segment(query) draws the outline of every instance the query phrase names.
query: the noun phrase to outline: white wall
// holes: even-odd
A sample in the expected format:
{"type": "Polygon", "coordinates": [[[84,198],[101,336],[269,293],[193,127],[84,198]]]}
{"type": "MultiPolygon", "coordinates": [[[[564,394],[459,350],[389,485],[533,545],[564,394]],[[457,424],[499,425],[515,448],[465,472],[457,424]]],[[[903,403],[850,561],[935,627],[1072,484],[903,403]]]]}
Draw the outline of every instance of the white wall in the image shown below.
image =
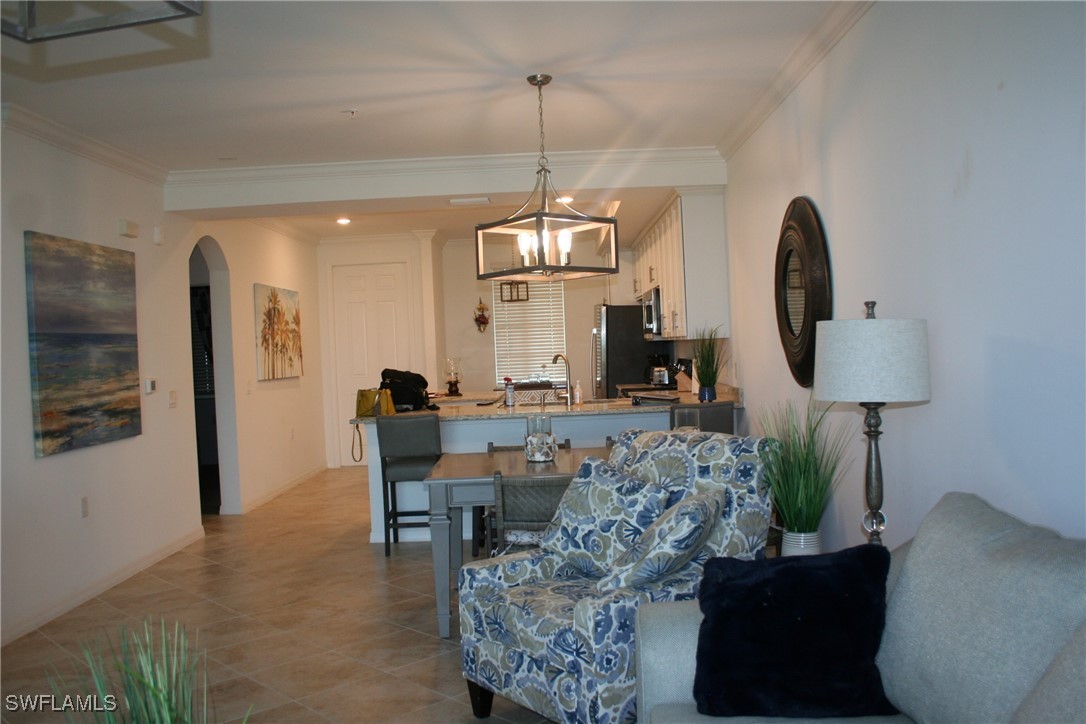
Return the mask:
{"type": "Polygon", "coordinates": [[[234,375],[245,394],[233,405],[238,420],[235,458],[242,482],[235,512],[263,501],[323,465],[323,427],[321,413],[321,362],[315,249],[252,224],[222,222],[195,227],[183,218],[162,212],[162,184],[127,172],[141,165],[84,139],[72,141],[94,153],[74,153],[23,133],[20,124],[5,123],[3,133],[2,314],[2,636],[5,644],[202,536],[196,449],[188,307],[189,259],[195,243],[206,234],[216,237],[230,266],[234,375]],[[157,379],[158,393],[142,396],[142,434],[136,437],[37,459],[33,450],[23,244],[24,229],[135,251],[140,377],[157,379]],[[254,281],[299,290],[304,318],[305,375],[295,380],[255,383],[254,281]],[[117,236],[118,217],[133,220],[141,226],[138,240],[117,236]],[[151,243],[153,226],[163,229],[163,244],[151,243]],[[81,518],[81,498],[88,498],[90,516],[81,518]],[[176,391],[177,407],[169,408],[169,392],[176,391]]]}
{"type": "MultiPolygon", "coordinates": [[[[213,238],[223,253],[229,273],[229,298],[232,350],[228,360],[216,350],[216,387],[217,407],[224,397],[236,419],[236,442],[233,446],[220,430],[220,447],[236,448],[239,487],[232,496],[227,479],[223,481],[223,513],[234,514],[248,511],[324,467],[324,421],[322,401],[322,351],[316,245],[293,240],[274,230],[246,221],[222,221],[199,223],[184,240],[189,250],[204,236],[213,238]],[[259,332],[255,316],[254,283],[286,288],[298,292],[302,321],[302,375],[276,380],[257,381],[257,345],[259,332]],[[229,388],[220,365],[232,364],[233,390],[229,388]]],[[[208,260],[212,268],[212,295],[216,295],[214,260],[208,260]]]]}
{"type": "MultiPolygon", "coordinates": [[[[831,257],[835,318],[861,318],[865,299],[878,300],[878,316],[928,319],[933,400],[926,405],[884,410],[881,444],[889,545],[904,541],[946,490],[969,490],[1025,519],[1077,536],[1086,535],[1086,492],[1084,399],[1086,311],[1084,254],[1084,5],[1080,3],[877,3],[729,161],[727,205],[732,282],[735,358],[751,415],[786,398],[805,404],[808,395],[791,378],[778,340],[773,305],[773,266],[781,219],[791,197],[809,195],[821,213],[831,257]]],[[[864,445],[857,433],[852,466],[824,521],[824,540],[831,549],[862,542],[864,445]]],[[[861,429],[859,406],[833,415],[861,429]]]]}
{"type": "Polygon", "coordinates": [[[43,623],[201,535],[188,314],[188,261],[191,249],[176,241],[186,225],[162,215],[160,186],[109,168],[6,128],[3,133],[2,294],[2,390],[2,626],[4,643],[43,623]],[[135,252],[140,376],[157,378],[158,393],[141,396],[142,434],[136,437],[35,459],[32,429],[23,230],[32,230],[135,252]],[[118,217],[139,223],[140,239],[122,238],[115,231],[118,217]],[[161,246],[150,243],[152,225],[162,225],[167,239],[161,246]],[[88,498],[90,517],[81,518],[81,498],[88,498]],[[177,407],[168,407],[169,390],[178,391],[177,407]]]}

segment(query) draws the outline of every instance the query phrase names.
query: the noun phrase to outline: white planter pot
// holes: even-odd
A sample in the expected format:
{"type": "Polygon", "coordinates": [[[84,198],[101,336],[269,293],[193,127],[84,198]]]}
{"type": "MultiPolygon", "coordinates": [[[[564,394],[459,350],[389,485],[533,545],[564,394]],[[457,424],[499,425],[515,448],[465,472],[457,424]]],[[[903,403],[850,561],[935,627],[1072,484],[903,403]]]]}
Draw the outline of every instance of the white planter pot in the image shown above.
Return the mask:
{"type": "Polygon", "coordinates": [[[782,537],[781,556],[789,556],[812,555],[821,553],[821,536],[820,531],[805,533],[790,532],[785,531],[782,537]]]}

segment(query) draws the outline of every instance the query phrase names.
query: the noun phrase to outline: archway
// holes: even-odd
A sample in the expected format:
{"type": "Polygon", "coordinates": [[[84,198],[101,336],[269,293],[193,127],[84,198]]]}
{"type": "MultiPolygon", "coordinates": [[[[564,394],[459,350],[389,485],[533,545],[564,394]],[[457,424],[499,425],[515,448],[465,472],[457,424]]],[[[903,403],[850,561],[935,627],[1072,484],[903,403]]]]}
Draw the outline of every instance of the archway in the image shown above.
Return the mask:
{"type": "Polygon", "coordinates": [[[198,460],[200,505],[202,515],[220,515],[221,503],[215,399],[213,324],[210,295],[210,273],[201,249],[197,245],[191,252],[189,260],[189,291],[190,335],[192,354],[194,407],[197,456],[198,460]]]}
{"type": "Polygon", "coordinates": [[[213,368],[215,389],[214,400],[215,433],[220,499],[219,512],[223,514],[242,514],[241,502],[237,426],[235,406],[236,394],[233,359],[233,341],[230,296],[230,275],[226,258],[219,244],[213,237],[203,236],[195,245],[207,266],[207,279],[210,290],[211,344],[214,351],[213,368]]]}

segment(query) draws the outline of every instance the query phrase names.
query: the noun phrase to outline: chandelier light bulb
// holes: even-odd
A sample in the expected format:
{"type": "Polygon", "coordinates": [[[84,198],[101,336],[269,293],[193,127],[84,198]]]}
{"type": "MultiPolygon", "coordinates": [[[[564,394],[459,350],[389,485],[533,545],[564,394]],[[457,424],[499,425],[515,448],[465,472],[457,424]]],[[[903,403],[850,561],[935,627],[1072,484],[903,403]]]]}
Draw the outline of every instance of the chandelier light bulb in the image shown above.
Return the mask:
{"type": "Polygon", "coordinates": [[[518,247],[523,260],[523,266],[530,266],[530,254],[534,249],[536,245],[535,235],[527,232],[522,232],[517,236],[518,247]]]}
{"type": "Polygon", "coordinates": [[[557,243],[560,254],[560,265],[569,265],[569,256],[572,246],[572,232],[568,229],[563,229],[558,233],[557,243]]]}
{"type": "Polygon", "coordinates": [[[571,250],[572,246],[572,235],[571,231],[567,229],[564,229],[558,233],[558,246],[561,252],[568,254],[571,250]]]}

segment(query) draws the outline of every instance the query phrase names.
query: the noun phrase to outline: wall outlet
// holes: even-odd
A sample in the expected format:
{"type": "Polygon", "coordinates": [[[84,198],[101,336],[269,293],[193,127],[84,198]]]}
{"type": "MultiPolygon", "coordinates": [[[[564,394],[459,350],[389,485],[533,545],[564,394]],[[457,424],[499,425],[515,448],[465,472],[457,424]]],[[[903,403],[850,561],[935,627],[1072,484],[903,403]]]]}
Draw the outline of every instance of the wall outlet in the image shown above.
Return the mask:
{"type": "Polygon", "coordinates": [[[81,498],[81,518],[89,518],[89,498],[85,496],[81,498]]]}

